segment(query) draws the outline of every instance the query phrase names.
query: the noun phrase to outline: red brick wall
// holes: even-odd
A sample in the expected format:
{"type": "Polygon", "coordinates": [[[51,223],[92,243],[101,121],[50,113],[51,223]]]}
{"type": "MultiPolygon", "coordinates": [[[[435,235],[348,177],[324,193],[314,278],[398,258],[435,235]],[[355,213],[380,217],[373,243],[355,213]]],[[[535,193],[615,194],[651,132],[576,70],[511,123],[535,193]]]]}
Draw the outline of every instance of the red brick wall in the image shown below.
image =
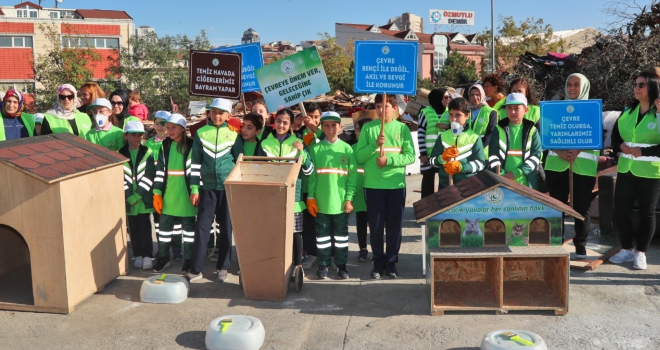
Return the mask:
{"type": "Polygon", "coordinates": [[[107,77],[108,73],[107,69],[112,65],[113,60],[118,57],[118,53],[115,51],[107,49],[97,49],[96,51],[101,57],[101,61],[94,62],[92,67],[93,75],[94,79],[103,79],[107,77]]]}
{"type": "Polygon", "coordinates": [[[103,25],[81,24],[64,24],[64,22],[61,26],[61,30],[62,34],[70,34],[77,35],[75,34],[86,35],[120,35],[120,25],[103,25]]]}
{"type": "Polygon", "coordinates": [[[30,48],[0,48],[0,68],[0,79],[4,80],[15,79],[34,79],[34,73],[30,58],[33,58],[33,50],[30,48]]]}
{"type": "Polygon", "coordinates": [[[4,22],[0,22],[0,33],[27,33],[34,34],[34,23],[20,23],[4,22]]]}

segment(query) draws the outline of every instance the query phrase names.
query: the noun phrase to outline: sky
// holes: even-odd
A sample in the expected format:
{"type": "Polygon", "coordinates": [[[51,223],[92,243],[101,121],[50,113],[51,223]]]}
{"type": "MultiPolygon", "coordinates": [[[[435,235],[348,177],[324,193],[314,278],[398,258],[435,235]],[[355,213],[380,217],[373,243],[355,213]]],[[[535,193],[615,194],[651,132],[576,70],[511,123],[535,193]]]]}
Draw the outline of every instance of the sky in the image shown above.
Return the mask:
{"type": "MultiPolygon", "coordinates": [[[[434,28],[429,22],[429,9],[475,11],[475,26],[458,26],[456,31],[475,33],[490,28],[491,0],[446,1],[438,0],[389,0],[373,1],[355,0],[351,1],[339,0],[332,1],[324,0],[240,0],[236,1],[214,0],[175,1],[171,0],[115,0],[111,1],[89,0],[63,0],[59,8],[103,9],[124,10],[133,18],[136,27],[146,25],[154,28],[158,36],[182,34],[195,36],[204,28],[213,46],[239,44],[244,31],[251,27],[259,33],[262,42],[285,40],[298,44],[301,40],[319,40],[317,33],[327,32],[334,37],[335,23],[386,24],[388,19],[409,12],[425,19],[424,32],[432,33],[434,28]]],[[[550,2],[523,0],[495,0],[495,25],[497,29],[499,16],[513,16],[517,22],[530,17],[543,18],[555,31],[589,27],[604,29],[612,18],[602,11],[608,0],[557,0],[550,2]]],[[[55,0],[43,0],[42,7],[54,7],[55,0]]],[[[439,27],[437,31],[449,31],[449,26],[439,27]]],[[[3,5],[18,4],[19,0],[14,3],[2,0],[3,5]]]]}

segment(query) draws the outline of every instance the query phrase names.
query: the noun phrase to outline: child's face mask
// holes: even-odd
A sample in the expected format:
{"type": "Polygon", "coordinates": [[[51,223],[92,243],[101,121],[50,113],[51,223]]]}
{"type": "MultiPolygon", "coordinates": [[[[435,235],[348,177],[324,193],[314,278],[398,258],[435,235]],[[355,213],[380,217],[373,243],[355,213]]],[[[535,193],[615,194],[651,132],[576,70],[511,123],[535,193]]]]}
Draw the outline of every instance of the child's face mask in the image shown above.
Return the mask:
{"type": "Polygon", "coordinates": [[[100,113],[98,113],[95,115],[95,119],[99,127],[104,127],[107,125],[108,121],[108,116],[105,115],[100,113]]]}

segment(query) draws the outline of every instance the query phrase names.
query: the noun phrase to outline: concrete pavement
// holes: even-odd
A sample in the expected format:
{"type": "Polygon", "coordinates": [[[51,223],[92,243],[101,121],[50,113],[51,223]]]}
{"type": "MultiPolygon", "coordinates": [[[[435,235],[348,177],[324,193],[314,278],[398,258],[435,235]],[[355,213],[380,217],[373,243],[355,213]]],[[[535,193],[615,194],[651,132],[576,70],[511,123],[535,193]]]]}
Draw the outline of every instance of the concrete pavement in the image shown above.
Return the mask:
{"type": "MultiPolygon", "coordinates": [[[[205,330],[211,320],[222,315],[239,314],[255,316],[263,322],[266,332],[265,349],[478,349],[483,335],[492,330],[508,328],[531,330],[542,336],[551,349],[660,349],[660,252],[655,245],[648,253],[649,268],[645,271],[633,271],[631,263],[621,266],[605,264],[593,272],[571,271],[569,313],[564,317],[542,312],[523,312],[500,315],[489,313],[449,313],[444,316],[430,316],[429,298],[421,271],[421,257],[420,228],[414,221],[412,205],[420,196],[412,191],[420,186],[421,176],[410,176],[408,180],[408,194],[399,272],[402,277],[397,279],[370,280],[371,264],[357,262],[357,242],[353,220],[350,227],[351,237],[349,262],[350,280],[340,281],[332,270],[328,281],[313,280],[316,267],[310,269],[301,292],[297,293],[291,288],[285,302],[269,302],[248,300],[244,298],[236,275],[230,273],[230,279],[223,283],[214,281],[214,263],[209,262],[204,273],[209,279],[192,285],[189,300],[177,305],[142,304],[138,299],[141,281],[152,274],[130,268],[130,275],[119,278],[78,306],[72,315],[61,315],[0,311],[0,348],[15,349],[49,348],[72,349],[108,349],[113,348],[152,349],[204,349],[205,330]]],[[[182,263],[176,263],[165,272],[178,274],[182,263]]],[[[231,273],[237,269],[235,261],[231,273]]]]}

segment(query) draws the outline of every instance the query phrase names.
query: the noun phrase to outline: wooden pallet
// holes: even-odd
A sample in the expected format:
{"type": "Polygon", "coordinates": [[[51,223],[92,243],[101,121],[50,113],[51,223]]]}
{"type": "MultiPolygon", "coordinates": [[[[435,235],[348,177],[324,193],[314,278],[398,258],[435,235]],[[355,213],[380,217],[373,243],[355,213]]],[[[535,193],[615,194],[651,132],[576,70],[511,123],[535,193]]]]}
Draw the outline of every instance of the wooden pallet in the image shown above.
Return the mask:
{"type": "Polygon", "coordinates": [[[557,316],[568,313],[569,255],[562,247],[550,246],[528,246],[524,247],[457,248],[435,249],[430,252],[427,269],[427,285],[430,293],[431,315],[442,315],[447,311],[493,311],[497,313],[506,313],[513,310],[544,310],[553,311],[557,316]]]}

